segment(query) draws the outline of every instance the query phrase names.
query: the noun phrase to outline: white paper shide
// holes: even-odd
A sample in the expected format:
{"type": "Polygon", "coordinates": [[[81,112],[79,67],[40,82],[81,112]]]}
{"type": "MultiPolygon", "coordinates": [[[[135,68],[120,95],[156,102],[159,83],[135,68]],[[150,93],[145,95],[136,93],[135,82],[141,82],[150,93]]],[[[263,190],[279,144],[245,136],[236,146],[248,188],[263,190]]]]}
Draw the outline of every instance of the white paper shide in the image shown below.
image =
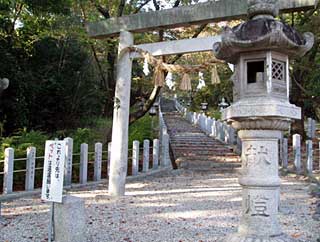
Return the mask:
{"type": "Polygon", "coordinates": [[[64,167],[66,148],[66,141],[46,141],[44,166],[43,175],[42,191],[41,198],[42,200],[61,203],[62,201],[63,184],[64,172],[64,167]]]}

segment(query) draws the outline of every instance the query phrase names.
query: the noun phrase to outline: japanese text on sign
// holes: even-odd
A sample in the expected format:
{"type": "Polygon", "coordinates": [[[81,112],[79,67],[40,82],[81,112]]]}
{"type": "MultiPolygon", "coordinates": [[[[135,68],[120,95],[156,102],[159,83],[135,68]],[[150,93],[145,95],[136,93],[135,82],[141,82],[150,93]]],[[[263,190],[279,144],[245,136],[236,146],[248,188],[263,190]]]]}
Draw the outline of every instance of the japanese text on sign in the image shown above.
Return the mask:
{"type": "Polygon", "coordinates": [[[66,145],[65,141],[46,141],[45,154],[44,166],[43,171],[43,175],[42,190],[41,199],[46,201],[57,202],[62,202],[63,180],[66,145]]]}

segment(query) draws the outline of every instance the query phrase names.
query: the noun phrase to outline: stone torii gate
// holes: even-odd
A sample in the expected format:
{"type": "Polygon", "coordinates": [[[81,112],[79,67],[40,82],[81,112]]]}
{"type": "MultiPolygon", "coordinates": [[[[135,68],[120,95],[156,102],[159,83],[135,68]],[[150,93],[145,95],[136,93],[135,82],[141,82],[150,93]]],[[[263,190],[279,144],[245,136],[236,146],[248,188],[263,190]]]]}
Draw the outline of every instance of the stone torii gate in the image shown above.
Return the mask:
{"type": "MultiPolygon", "coordinates": [[[[130,46],[134,46],[134,41],[133,33],[155,30],[189,26],[193,24],[201,24],[227,20],[240,19],[247,16],[247,9],[248,5],[247,0],[216,0],[205,3],[166,10],[154,12],[146,12],[117,18],[113,18],[95,23],[89,23],[86,27],[90,37],[99,39],[118,36],[120,40],[119,43],[118,54],[125,48],[130,46]]],[[[111,162],[109,184],[109,194],[116,197],[124,195],[125,191],[125,183],[127,170],[129,106],[132,71],[132,59],[140,57],[138,53],[131,52],[123,54],[118,58],[113,122],[112,135],[111,162]]],[[[149,52],[154,56],[158,56],[206,51],[211,51],[213,44],[221,40],[220,36],[192,39],[144,44],[135,46],[149,52]]],[[[279,8],[281,13],[288,12],[307,10],[315,7],[316,0],[279,0],[279,8]]]]}

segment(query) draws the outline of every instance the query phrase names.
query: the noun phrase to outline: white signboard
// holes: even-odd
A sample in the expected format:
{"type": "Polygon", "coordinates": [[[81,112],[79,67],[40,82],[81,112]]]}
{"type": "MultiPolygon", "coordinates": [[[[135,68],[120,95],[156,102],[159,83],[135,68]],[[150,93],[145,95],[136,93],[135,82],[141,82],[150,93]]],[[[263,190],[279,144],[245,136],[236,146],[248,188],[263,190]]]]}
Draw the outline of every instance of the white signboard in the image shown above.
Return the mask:
{"type": "Polygon", "coordinates": [[[64,172],[65,154],[66,150],[66,141],[52,141],[48,140],[50,141],[46,141],[45,152],[45,156],[43,174],[42,190],[41,199],[47,201],[62,203],[63,184],[64,172]]]}

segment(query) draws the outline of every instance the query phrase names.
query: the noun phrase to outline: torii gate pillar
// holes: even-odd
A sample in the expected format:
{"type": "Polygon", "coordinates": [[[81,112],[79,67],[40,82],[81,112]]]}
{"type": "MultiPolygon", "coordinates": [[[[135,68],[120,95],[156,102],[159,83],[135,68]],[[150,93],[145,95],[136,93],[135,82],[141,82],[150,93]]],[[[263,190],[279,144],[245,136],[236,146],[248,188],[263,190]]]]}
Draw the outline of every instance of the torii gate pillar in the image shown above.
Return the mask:
{"type": "Polygon", "coordinates": [[[130,59],[129,52],[120,55],[120,52],[127,47],[133,45],[134,39],[132,33],[125,31],[120,32],[118,55],[116,83],[114,102],[113,122],[112,133],[111,155],[109,185],[109,195],[116,197],[125,195],[125,184],[127,171],[128,153],[128,130],[129,120],[130,98],[132,71],[132,60],[130,59]]]}

